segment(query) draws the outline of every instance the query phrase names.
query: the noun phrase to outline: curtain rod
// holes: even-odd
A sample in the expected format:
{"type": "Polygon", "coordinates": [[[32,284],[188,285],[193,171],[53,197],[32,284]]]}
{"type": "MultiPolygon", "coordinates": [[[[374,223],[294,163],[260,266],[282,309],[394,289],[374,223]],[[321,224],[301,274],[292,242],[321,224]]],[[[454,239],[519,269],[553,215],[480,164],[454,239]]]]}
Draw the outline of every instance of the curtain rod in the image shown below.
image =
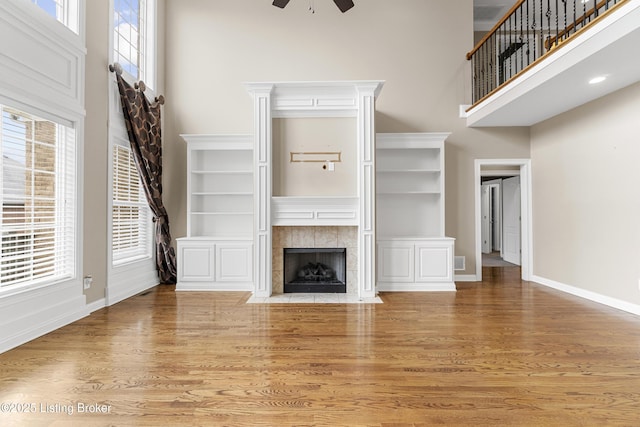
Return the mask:
{"type": "MultiPolygon", "coordinates": [[[[117,62],[112,63],[114,64],[109,64],[108,67],[109,71],[117,74],[115,75],[121,76],[123,72],[121,65],[117,62]]],[[[138,89],[143,92],[146,90],[146,84],[141,80],[135,83],[134,84],[135,89],[138,89]]],[[[154,101],[159,103],[160,105],[164,105],[165,100],[163,95],[158,95],[160,96],[156,96],[154,101]]]]}

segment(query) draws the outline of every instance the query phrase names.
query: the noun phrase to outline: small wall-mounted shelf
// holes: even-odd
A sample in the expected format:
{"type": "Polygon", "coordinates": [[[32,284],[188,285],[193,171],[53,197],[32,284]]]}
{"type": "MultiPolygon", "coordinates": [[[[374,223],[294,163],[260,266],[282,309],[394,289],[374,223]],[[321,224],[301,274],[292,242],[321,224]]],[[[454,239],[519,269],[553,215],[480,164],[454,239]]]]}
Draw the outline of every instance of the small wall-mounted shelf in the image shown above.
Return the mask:
{"type": "Polygon", "coordinates": [[[304,163],[309,162],[324,163],[331,162],[335,163],[337,162],[341,162],[341,152],[290,152],[290,162],[293,163],[299,162],[304,163]]]}

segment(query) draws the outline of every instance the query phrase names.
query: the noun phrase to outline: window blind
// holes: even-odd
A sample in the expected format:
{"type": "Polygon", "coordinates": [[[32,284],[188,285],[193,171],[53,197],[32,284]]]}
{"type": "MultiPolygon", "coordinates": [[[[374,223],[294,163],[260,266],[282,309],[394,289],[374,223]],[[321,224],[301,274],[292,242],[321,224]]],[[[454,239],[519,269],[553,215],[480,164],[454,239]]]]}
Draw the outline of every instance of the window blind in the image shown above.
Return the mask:
{"type": "Polygon", "coordinates": [[[113,144],[113,168],[112,191],[113,195],[112,210],[112,243],[113,261],[115,262],[149,256],[151,244],[150,213],[148,206],[130,148],[122,145],[113,144]]]}
{"type": "Polygon", "coordinates": [[[0,134],[2,150],[1,235],[0,287],[5,287],[36,283],[46,283],[73,277],[75,270],[76,208],[76,139],[74,129],[3,106],[0,134]]]}

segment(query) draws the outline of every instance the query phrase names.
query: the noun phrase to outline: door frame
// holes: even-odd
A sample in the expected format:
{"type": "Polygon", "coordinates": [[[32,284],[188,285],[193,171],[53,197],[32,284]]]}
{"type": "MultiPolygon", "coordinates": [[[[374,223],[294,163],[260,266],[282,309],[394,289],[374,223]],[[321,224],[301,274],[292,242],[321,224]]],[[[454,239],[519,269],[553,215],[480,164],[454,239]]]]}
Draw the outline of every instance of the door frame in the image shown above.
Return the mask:
{"type": "Polygon", "coordinates": [[[481,186],[482,166],[518,166],[521,184],[521,278],[526,281],[530,280],[533,261],[532,236],[532,200],[531,177],[531,159],[474,159],[474,168],[475,221],[476,265],[476,281],[482,281],[482,258],[481,213],[481,186]]]}

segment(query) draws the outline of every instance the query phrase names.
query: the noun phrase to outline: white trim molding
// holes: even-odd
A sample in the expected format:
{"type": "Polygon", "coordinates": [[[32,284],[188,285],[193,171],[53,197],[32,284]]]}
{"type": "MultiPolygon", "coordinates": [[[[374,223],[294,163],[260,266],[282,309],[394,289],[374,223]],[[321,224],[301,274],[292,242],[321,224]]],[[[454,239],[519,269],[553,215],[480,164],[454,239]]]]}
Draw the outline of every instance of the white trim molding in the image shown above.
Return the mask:
{"type": "MultiPolygon", "coordinates": [[[[327,82],[261,82],[244,84],[247,90],[254,98],[254,221],[255,225],[254,246],[254,297],[263,298],[270,297],[273,291],[272,274],[272,226],[278,223],[281,212],[274,211],[272,184],[272,118],[319,117],[356,117],[357,134],[356,143],[358,155],[358,209],[353,211],[359,218],[346,222],[350,225],[358,222],[358,296],[362,298],[374,298],[376,293],[375,268],[376,250],[375,243],[375,101],[383,85],[384,81],[331,81],[327,82]]],[[[344,218],[338,218],[334,224],[323,221],[323,225],[344,225],[344,218]]],[[[278,208],[283,203],[276,203],[278,208]]]]}
{"type": "Polygon", "coordinates": [[[476,275],[471,274],[469,275],[462,274],[458,275],[454,275],[454,281],[457,282],[475,282],[479,281],[476,275]]]}
{"type": "Polygon", "coordinates": [[[80,292],[82,285],[78,279],[66,282],[43,286],[39,288],[26,290],[4,298],[0,298],[0,309],[2,313],[0,341],[0,353],[4,352],[89,315],[85,297],[80,292]]]}
{"type": "Polygon", "coordinates": [[[583,289],[532,274],[531,281],[540,285],[555,289],[578,297],[582,298],[617,309],[636,315],[640,315],[640,305],[635,304],[604,295],[591,291],[583,289]]]}
{"type": "Polygon", "coordinates": [[[101,309],[107,307],[106,298],[102,298],[86,305],[88,313],[92,313],[101,309]]]}
{"type": "Polygon", "coordinates": [[[475,208],[474,213],[476,253],[476,277],[477,281],[482,281],[482,249],[481,226],[481,178],[483,175],[482,166],[519,166],[519,171],[521,187],[521,278],[526,281],[530,280],[531,270],[533,263],[532,230],[532,186],[531,163],[531,159],[475,159],[474,164],[474,186],[475,208]]]}

